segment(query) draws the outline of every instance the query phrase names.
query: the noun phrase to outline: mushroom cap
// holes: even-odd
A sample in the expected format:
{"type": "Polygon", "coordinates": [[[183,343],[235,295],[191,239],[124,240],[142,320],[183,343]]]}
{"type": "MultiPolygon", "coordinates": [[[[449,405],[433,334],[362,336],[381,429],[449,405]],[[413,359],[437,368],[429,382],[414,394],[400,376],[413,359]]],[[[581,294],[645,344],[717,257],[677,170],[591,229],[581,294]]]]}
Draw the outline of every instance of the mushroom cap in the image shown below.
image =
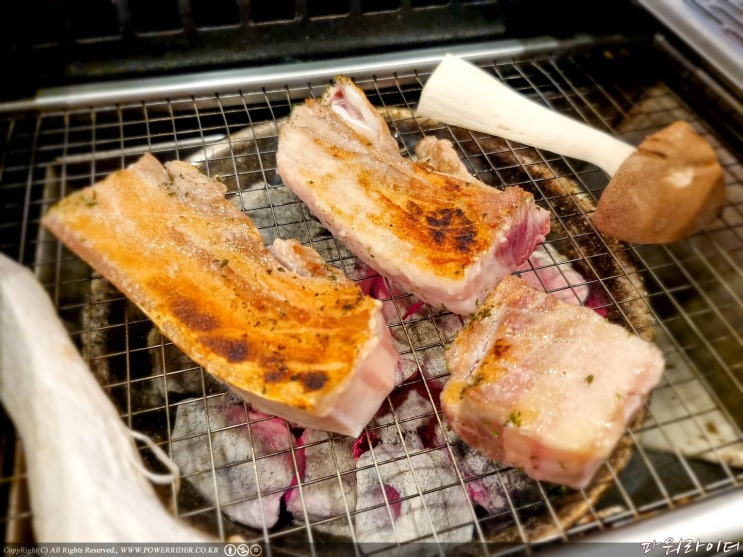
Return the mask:
{"type": "Polygon", "coordinates": [[[597,229],[605,235],[624,241],[642,244],[657,244],[678,241],[704,228],[718,217],[726,200],[723,172],[713,148],[687,122],[677,121],[646,138],[619,168],[603,192],[592,219],[597,229]]]}

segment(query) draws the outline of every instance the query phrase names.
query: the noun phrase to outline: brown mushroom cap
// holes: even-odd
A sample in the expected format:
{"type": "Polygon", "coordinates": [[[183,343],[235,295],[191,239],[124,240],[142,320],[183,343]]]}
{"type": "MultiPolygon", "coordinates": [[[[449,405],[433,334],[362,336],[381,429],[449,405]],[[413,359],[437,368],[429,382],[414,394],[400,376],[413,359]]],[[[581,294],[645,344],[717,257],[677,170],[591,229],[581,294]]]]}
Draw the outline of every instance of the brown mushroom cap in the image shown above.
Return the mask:
{"type": "Polygon", "coordinates": [[[593,223],[599,231],[608,236],[631,243],[654,244],[674,242],[697,232],[717,218],[726,199],[722,169],[711,146],[687,122],[677,121],[645,139],[620,167],[602,194],[593,217],[593,223]]]}

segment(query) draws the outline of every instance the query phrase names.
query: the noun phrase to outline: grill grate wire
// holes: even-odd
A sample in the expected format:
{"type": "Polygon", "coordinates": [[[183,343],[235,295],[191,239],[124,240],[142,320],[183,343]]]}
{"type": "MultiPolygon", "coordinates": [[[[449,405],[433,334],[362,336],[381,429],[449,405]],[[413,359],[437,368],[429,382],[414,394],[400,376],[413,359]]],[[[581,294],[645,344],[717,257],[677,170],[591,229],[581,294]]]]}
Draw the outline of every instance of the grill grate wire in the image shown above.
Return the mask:
{"type": "MultiPolygon", "coordinates": [[[[484,553],[505,528],[515,533],[516,551],[536,543],[577,539],[584,533],[642,520],[645,516],[689,504],[723,490],[740,489],[743,478],[743,164],[717,137],[701,116],[690,110],[668,85],[641,73],[623,72],[608,81],[610,56],[597,65],[579,56],[552,54],[526,58],[480,60],[481,64],[516,89],[550,107],[634,142],[676,119],[685,118],[715,146],[724,167],[729,200],[721,218],[703,234],[667,246],[629,246],[608,242],[587,225],[589,213],[580,199],[596,202],[608,178],[596,167],[507,141],[495,144],[482,134],[461,132],[445,126],[426,127],[410,116],[431,68],[355,75],[355,80],[390,119],[391,130],[408,156],[415,140],[427,132],[452,139],[479,180],[496,185],[520,184],[554,215],[547,269],[558,269],[572,293],[587,286],[601,293],[609,316],[641,335],[652,330],[669,363],[664,379],[654,392],[643,422],[628,430],[631,458],[619,464],[607,463],[601,494],[571,493],[538,482],[526,498],[508,491],[509,471],[496,465],[478,475],[464,472],[461,442],[446,434],[444,417],[436,408],[437,385],[447,376],[442,354],[463,320],[427,305],[410,313],[417,300],[363,266],[309,214],[306,208],[283,186],[275,170],[276,132],[294,103],[321,94],[328,81],[319,79],[295,86],[262,88],[6,115],[1,124],[3,143],[0,176],[0,250],[35,269],[96,376],[130,428],[144,432],[172,456],[182,443],[199,442],[207,446],[208,468],[185,471],[180,493],[172,486],[160,493],[177,515],[205,528],[224,540],[237,537],[283,547],[337,539],[361,542],[356,526],[365,513],[378,513],[393,529],[392,540],[378,547],[400,549],[416,541],[437,542],[442,549],[463,530],[484,553]],[[371,462],[355,470],[348,467],[348,439],[330,433],[302,444],[288,428],[281,448],[258,453],[259,439],[274,421],[243,412],[241,419],[227,424],[215,417],[227,397],[200,367],[181,357],[166,338],[151,342],[151,324],[138,310],[39,228],[39,217],[49,205],[68,192],[98,180],[149,151],[162,160],[189,158],[226,184],[229,197],[255,221],[266,240],[292,237],[307,243],[354,280],[378,289],[405,369],[414,372],[380,409],[388,418],[369,425],[360,444],[371,462]],[[303,451],[319,450],[334,463],[331,471],[295,484],[302,512],[292,520],[283,506],[276,527],[262,513],[259,525],[249,529],[230,518],[230,509],[255,499],[261,507],[288,487],[273,485],[266,468],[284,460],[292,474],[299,475],[303,451]],[[357,509],[343,486],[363,471],[376,480],[382,499],[357,509]],[[306,520],[314,487],[341,489],[342,505],[334,515],[306,520]],[[471,488],[480,480],[492,480],[504,490],[504,507],[488,514],[470,499],[471,488]],[[220,485],[219,472],[240,465],[258,488],[252,495],[234,495],[220,485]],[[397,529],[394,517],[402,505],[418,505],[426,533],[413,536],[397,529]],[[254,452],[225,466],[219,450],[237,434],[247,435],[254,452]],[[464,513],[442,527],[437,509],[441,493],[469,501],[464,513]],[[212,425],[174,437],[178,413],[198,410],[212,425]],[[383,487],[396,465],[411,480],[409,493],[393,493],[383,487]],[[410,429],[425,421],[438,439],[422,447],[410,441],[410,429]],[[445,461],[453,464],[450,475],[431,488],[426,464],[445,461]],[[547,187],[550,178],[577,183],[580,193],[560,196],[547,187]],[[420,396],[421,408],[403,410],[405,389],[420,396]],[[582,282],[571,283],[567,269],[580,262],[585,270],[582,282]],[[378,438],[393,439],[397,453],[379,449],[378,438]],[[206,474],[210,488],[191,489],[206,474]],[[639,322],[634,312],[638,304],[647,311],[639,322]]],[[[30,535],[30,512],[23,502],[24,475],[9,421],[4,417],[2,494],[6,511],[2,520],[5,541],[19,541],[30,535]]],[[[148,466],[159,465],[143,451],[148,466]]]]}

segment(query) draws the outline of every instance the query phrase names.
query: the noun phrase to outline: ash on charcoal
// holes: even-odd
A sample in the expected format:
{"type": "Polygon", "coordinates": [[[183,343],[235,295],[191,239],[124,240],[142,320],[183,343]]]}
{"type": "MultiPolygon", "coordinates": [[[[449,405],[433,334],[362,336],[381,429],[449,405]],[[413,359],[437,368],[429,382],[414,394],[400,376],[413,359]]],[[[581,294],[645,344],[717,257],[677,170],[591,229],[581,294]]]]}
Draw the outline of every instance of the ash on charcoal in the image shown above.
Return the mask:
{"type": "Polygon", "coordinates": [[[357,462],[357,513],[355,517],[356,538],[359,542],[372,543],[399,543],[415,540],[438,541],[444,543],[463,543],[473,540],[473,511],[467,495],[458,480],[454,465],[444,451],[424,452],[408,456],[402,447],[382,444],[361,455],[357,462]]]}
{"type": "Polygon", "coordinates": [[[172,436],[172,458],[179,467],[184,478],[206,499],[219,506],[224,513],[234,521],[257,529],[270,528],[278,521],[284,492],[290,487],[295,474],[292,456],[292,437],[285,421],[249,411],[242,401],[229,394],[216,397],[186,401],[178,405],[172,436]]]}
{"type": "Polygon", "coordinates": [[[499,467],[489,458],[473,448],[464,445],[460,465],[472,502],[483,509],[490,515],[499,515],[505,513],[525,500],[539,500],[540,496],[537,482],[528,477],[524,472],[516,469],[499,467]]]}
{"type": "Polygon", "coordinates": [[[394,407],[383,405],[379,412],[369,425],[379,440],[384,444],[389,446],[404,445],[410,450],[417,450],[429,448],[438,448],[444,446],[446,440],[443,432],[436,418],[432,404],[428,397],[421,394],[418,390],[423,385],[407,385],[391,394],[390,402],[394,407]]]}
{"type": "Polygon", "coordinates": [[[296,487],[288,491],[285,496],[286,507],[297,522],[303,523],[307,521],[313,524],[315,529],[324,533],[344,537],[350,536],[350,526],[345,517],[355,509],[356,503],[356,477],[353,453],[354,438],[336,435],[323,431],[306,429],[296,442],[296,450],[300,479],[298,483],[302,488],[296,487]],[[344,517],[342,520],[328,520],[337,517],[344,517]]]}

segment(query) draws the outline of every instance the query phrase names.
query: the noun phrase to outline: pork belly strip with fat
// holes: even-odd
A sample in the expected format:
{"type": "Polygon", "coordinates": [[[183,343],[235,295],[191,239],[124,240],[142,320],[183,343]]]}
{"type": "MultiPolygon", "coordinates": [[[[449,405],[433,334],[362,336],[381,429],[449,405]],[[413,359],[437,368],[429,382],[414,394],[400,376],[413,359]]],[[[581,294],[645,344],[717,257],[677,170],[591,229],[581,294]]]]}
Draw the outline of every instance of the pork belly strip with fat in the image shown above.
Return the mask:
{"type": "Polygon", "coordinates": [[[254,223],[225,198],[225,187],[184,162],[173,161],[164,166],[148,153],[133,165],[61,200],[43,217],[43,225],[139,306],[174,344],[205,369],[233,389],[257,409],[305,426],[357,436],[394,386],[394,374],[398,356],[381,313],[381,303],[366,295],[336,269],[328,266],[315,251],[292,241],[277,240],[270,253],[254,223]]]}
{"type": "Polygon", "coordinates": [[[532,478],[579,488],[585,487],[611,452],[663,373],[665,359],[655,345],[604,319],[592,310],[566,302],[531,287],[522,279],[510,275],[501,282],[459,334],[445,355],[451,374],[441,394],[442,408],[452,428],[467,443],[499,462],[523,469],[532,478]]]}
{"type": "Polygon", "coordinates": [[[419,163],[403,157],[385,122],[360,89],[347,78],[339,77],[320,99],[311,99],[293,109],[291,117],[280,129],[277,157],[278,171],[284,183],[306,203],[314,215],[363,262],[431,305],[465,315],[471,313],[503,276],[511,273],[524,262],[549,231],[549,213],[536,205],[532,195],[518,187],[509,187],[502,191],[482,183],[467,173],[449,142],[427,138],[418,150],[419,163]]]}

